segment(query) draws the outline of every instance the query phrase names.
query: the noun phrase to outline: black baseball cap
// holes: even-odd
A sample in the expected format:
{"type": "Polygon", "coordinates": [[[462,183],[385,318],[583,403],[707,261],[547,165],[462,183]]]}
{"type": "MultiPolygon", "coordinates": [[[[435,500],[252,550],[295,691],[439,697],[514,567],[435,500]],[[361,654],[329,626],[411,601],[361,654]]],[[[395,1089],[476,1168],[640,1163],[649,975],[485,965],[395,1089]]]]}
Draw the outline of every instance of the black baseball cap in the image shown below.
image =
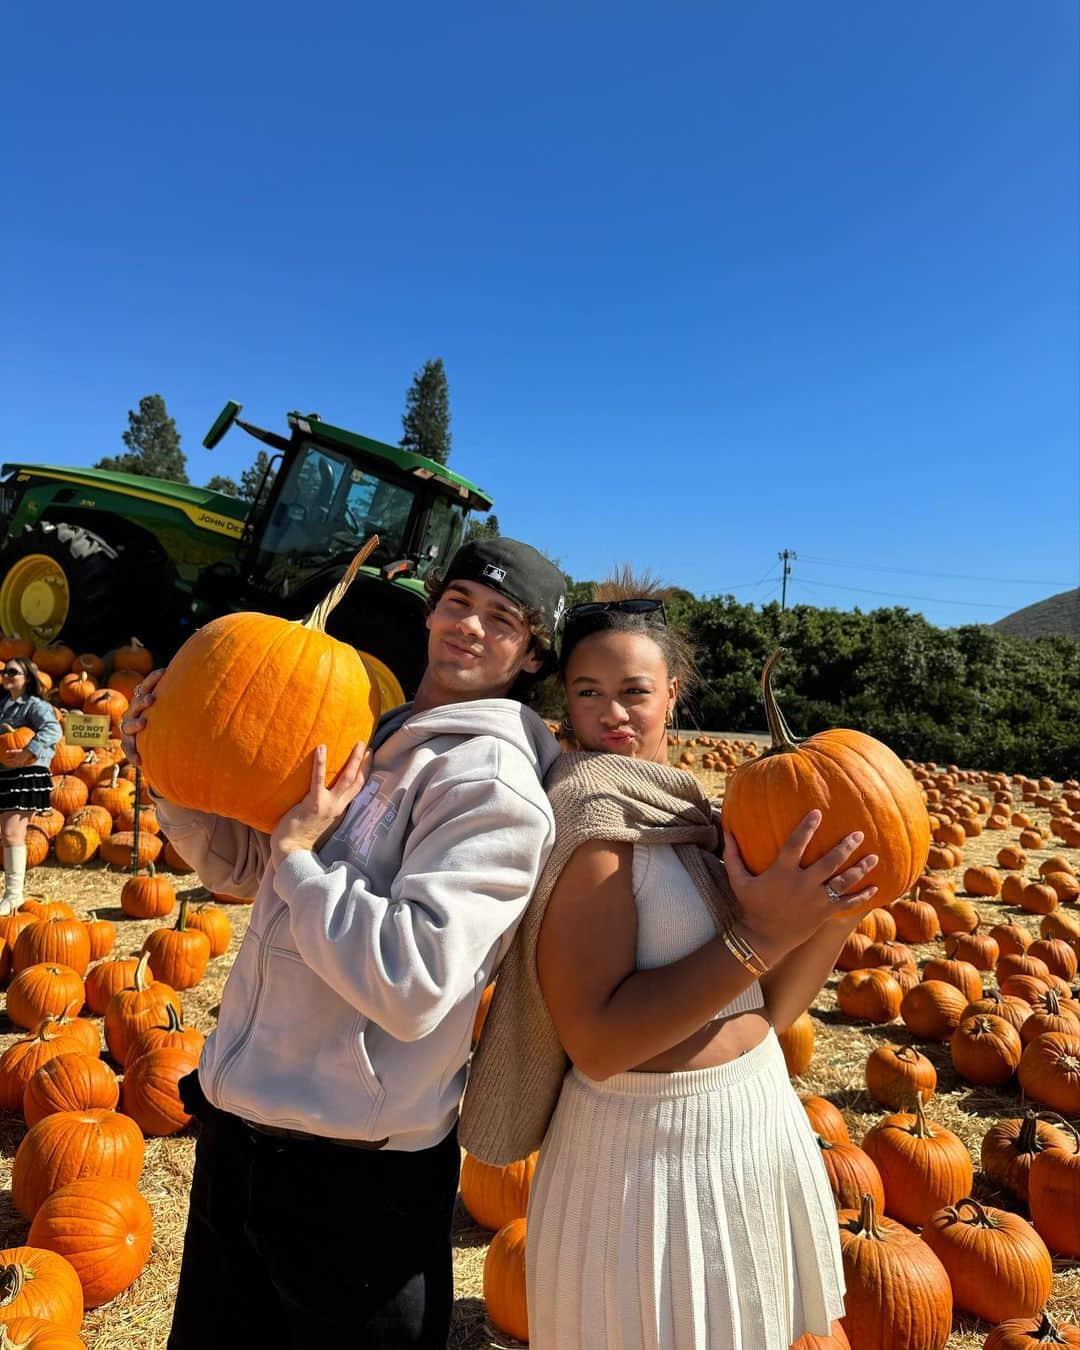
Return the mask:
{"type": "Polygon", "coordinates": [[[526,611],[536,612],[550,639],[555,638],[565,611],[565,577],[558,567],[532,546],[509,538],[497,537],[468,542],[460,547],[451,560],[443,579],[443,586],[459,580],[477,582],[498,591],[526,611]]]}

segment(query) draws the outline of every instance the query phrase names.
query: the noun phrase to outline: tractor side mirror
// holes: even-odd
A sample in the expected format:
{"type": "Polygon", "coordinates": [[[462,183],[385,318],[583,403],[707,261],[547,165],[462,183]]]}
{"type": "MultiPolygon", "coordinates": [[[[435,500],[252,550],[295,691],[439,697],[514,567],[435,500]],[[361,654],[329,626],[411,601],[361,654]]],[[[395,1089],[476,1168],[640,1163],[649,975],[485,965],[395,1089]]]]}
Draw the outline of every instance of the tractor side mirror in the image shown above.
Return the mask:
{"type": "Polygon", "coordinates": [[[213,449],[232,426],[241,410],[241,406],[234,401],[228,400],[203,440],[204,448],[213,449]]]}

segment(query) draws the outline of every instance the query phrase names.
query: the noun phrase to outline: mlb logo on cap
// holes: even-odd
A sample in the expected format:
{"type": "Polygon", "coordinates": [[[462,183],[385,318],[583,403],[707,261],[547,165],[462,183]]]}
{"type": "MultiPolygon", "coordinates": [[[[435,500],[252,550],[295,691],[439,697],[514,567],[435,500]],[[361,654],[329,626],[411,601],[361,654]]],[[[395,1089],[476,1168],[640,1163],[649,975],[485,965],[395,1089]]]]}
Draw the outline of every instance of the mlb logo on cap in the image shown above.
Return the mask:
{"type": "Polygon", "coordinates": [[[483,569],[482,576],[498,582],[503,582],[506,577],[506,569],[490,564],[486,564],[483,569]]]}

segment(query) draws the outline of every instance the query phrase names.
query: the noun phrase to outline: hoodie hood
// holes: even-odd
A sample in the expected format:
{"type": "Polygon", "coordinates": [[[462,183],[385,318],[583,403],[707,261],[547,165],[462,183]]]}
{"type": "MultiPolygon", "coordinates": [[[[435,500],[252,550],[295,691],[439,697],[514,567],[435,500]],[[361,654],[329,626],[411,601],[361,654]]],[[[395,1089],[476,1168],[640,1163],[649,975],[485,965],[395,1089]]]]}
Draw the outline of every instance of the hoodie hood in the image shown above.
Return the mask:
{"type": "Polygon", "coordinates": [[[542,780],[560,753],[559,744],[540,715],[516,700],[503,698],[468,701],[443,705],[413,714],[411,703],[392,710],[381,718],[371,741],[372,750],[378,753],[380,767],[390,767],[425,743],[449,737],[452,743],[473,736],[493,737],[512,746],[525,756],[542,780]]]}

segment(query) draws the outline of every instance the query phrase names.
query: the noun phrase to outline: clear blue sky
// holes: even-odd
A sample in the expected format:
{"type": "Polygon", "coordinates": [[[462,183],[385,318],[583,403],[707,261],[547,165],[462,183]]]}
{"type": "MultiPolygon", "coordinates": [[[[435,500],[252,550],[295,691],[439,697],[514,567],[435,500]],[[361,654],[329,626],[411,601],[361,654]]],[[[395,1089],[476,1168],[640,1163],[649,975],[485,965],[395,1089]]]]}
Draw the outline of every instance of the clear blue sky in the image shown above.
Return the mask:
{"type": "Polygon", "coordinates": [[[236,432],[210,456],[200,438],[226,397],[277,430],[293,406],[382,439],[397,440],[405,386],[425,357],[442,355],[450,377],[455,467],[491,491],[504,532],[533,540],[582,578],[629,559],[690,590],[760,601],[779,595],[779,548],[798,551],[788,599],[848,608],[907,603],[941,625],[990,620],[1079,581],[1080,423],[1078,416],[1078,11],[1073,1],[871,4],[834,0],[652,5],[204,5],[13,6],[6,14],[0,197],[2,458],[81,464],[119,450],[128,408],[161,391],[182,432],[193,482],[244,468],[256,445],[236,432]]]}

